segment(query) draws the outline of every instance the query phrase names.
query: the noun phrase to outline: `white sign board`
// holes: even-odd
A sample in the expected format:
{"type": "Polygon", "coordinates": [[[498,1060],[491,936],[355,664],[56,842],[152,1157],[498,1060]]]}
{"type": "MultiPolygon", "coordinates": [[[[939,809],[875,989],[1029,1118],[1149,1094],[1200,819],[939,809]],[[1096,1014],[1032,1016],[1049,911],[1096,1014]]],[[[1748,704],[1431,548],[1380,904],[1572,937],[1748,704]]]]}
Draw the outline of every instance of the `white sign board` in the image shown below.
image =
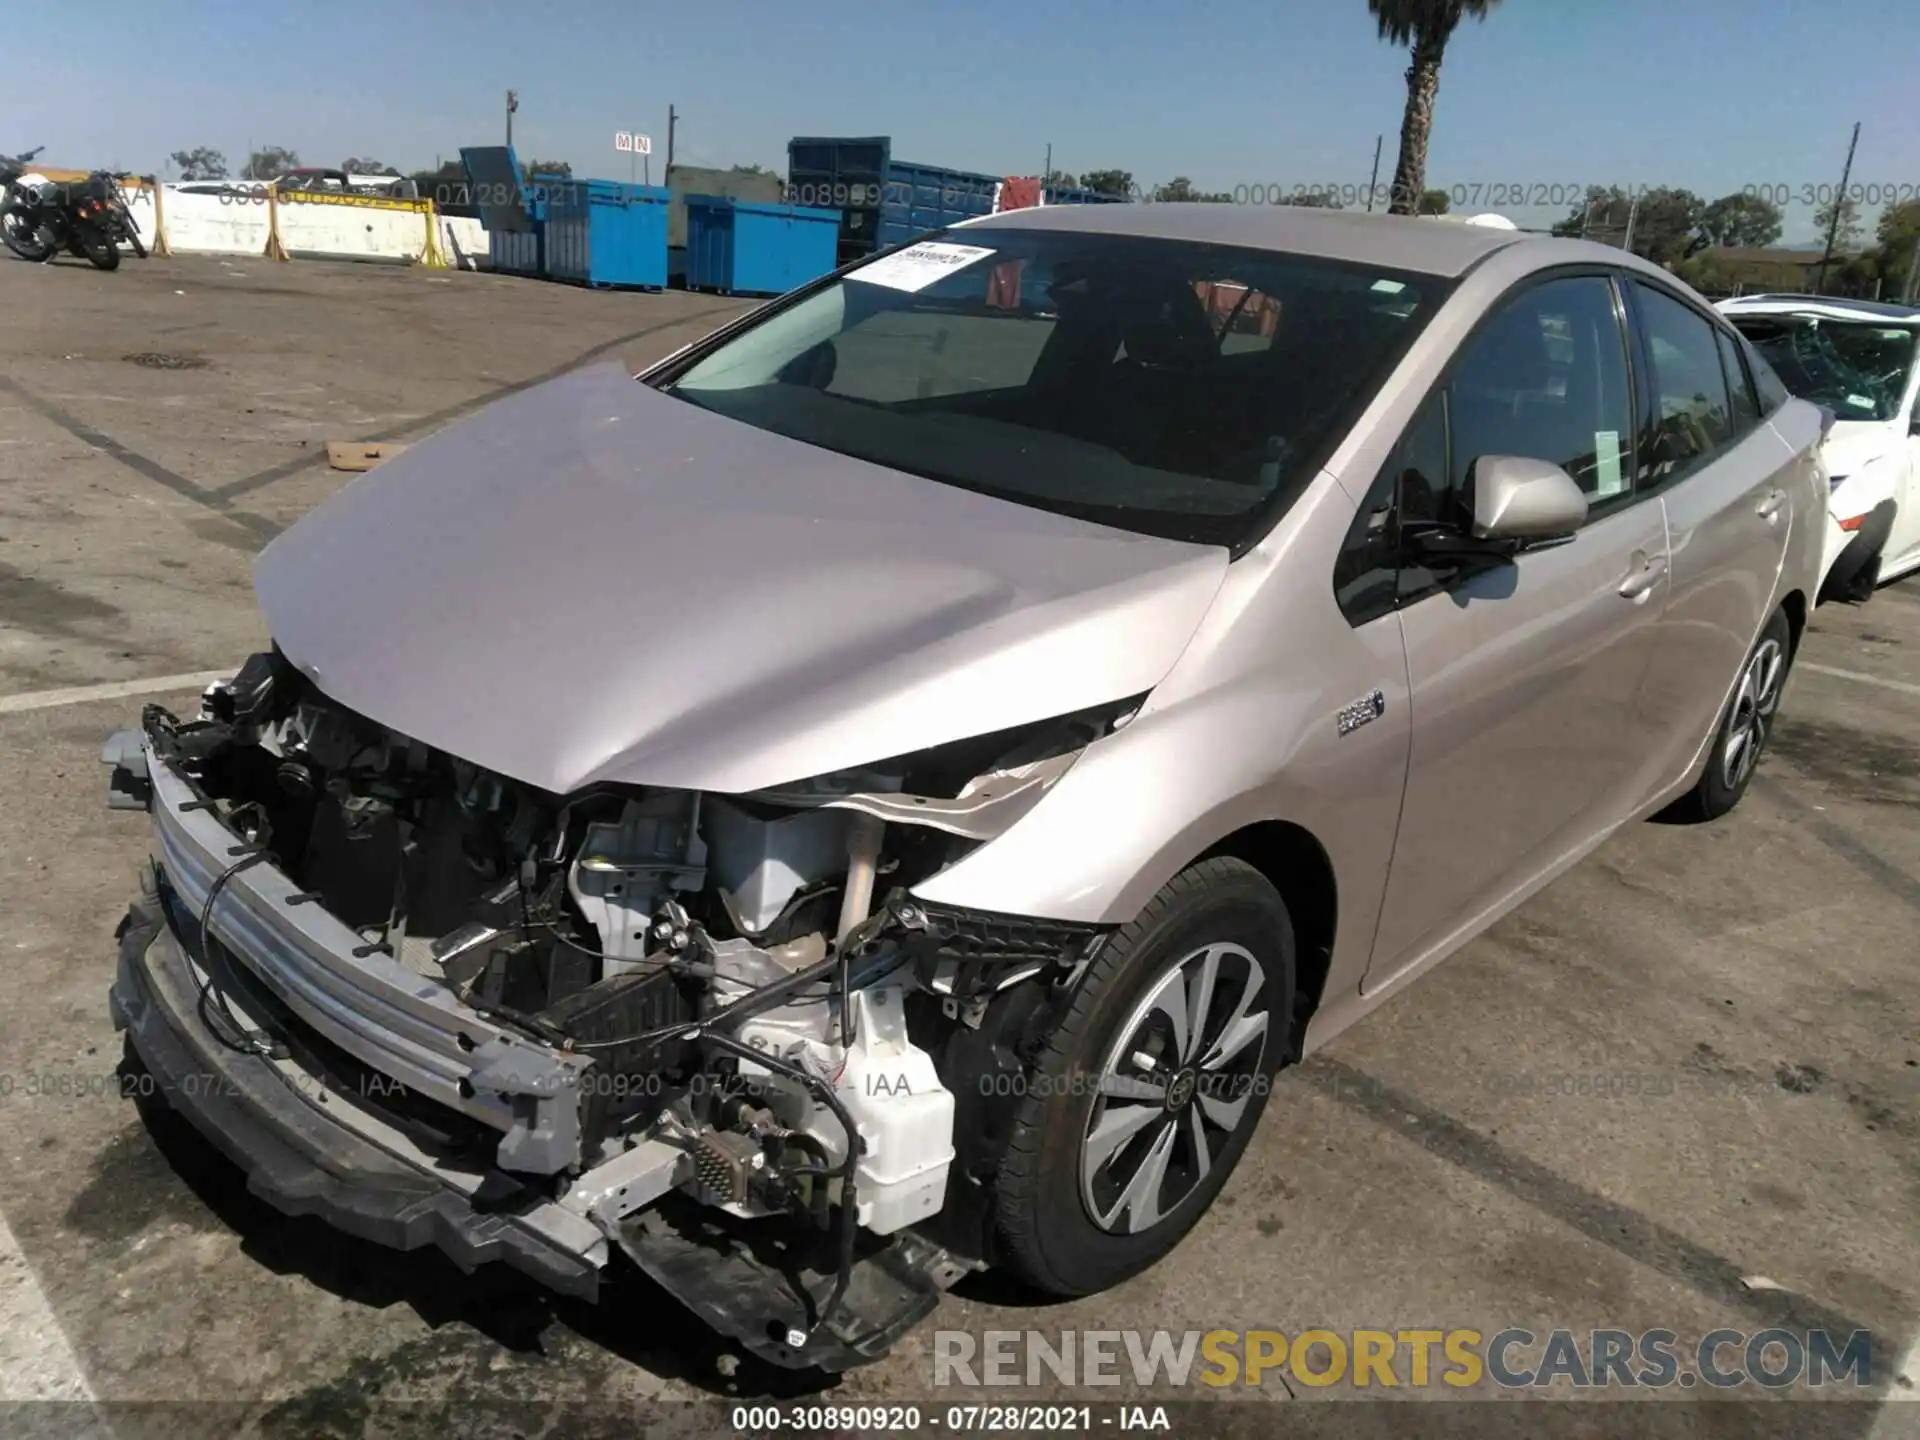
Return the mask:
{"type": "Polygon", "coordinates": [[[907,292],[918,291],[959,270],[995,253],[993,249],[942,242],[920,242],[848,272],[847,278],[907,292]]]}
{"type": "Polygon", "coordinates": [[[614,149],[619,152],[650,156],[651,150],[650,136],[628,132],[616,132],[614,139],[614,149]]]}

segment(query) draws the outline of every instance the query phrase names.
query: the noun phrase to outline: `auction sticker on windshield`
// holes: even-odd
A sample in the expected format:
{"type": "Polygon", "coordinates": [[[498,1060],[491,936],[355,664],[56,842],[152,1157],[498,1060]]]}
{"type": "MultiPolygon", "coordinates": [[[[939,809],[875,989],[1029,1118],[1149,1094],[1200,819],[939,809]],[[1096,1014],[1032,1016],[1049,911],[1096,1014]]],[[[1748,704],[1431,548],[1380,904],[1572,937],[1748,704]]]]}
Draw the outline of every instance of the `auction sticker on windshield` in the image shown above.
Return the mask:
{"type": "Polygon", "coordinates": [[[848,273],[846,278],[880,285],[907,292],[916,292],[994,253],[992,249],[980,247],[930,241],[915,244],[848,273]]]}

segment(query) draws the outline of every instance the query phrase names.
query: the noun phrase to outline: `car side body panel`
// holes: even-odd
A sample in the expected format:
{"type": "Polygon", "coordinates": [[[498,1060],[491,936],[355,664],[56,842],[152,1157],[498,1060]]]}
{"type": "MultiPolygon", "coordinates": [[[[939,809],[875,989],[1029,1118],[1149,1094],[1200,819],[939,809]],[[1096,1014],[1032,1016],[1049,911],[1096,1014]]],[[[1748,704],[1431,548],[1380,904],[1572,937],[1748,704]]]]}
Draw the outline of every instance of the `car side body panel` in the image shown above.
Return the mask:
{"type": "MultiPolygon", "coordinates": [[[[1760,426],[1719,459],[1661,493],[1672,543],[1671,592],[1650,687],[1665,721],[1658,731],[1659,783],[1687,774],[1700,736],[1709,734],[1724,704],[1726,689],[1712,679],[1734,675],[1778,602],[1781,578],[1799,517],[1787,494],[1797,459],[1771,425],[1760,426]]],[[[1817,509],[1807,518],[1817,527],[1822,515],[1817,509]]]]}
{"type": "Polygon", "coordinates": [[[917,887],[915,893],[933,902],[1092,922],[1120,923],[1130,919],[1170,877],[1233,832],[1262,821],[1287,819],[1318,838],[1339,878],[1342,921],[1335,967],[1363,970],[1400,806],[1407,759],[1409,713],[1404,653],[1393,617],[1355,631],[1334,602],[1331,559],[1352,516],[1352,500],[1324,474],[1275,540],[1230,567],[1226,584],[1181,661],[1128,726],[1091,747],[1039,805],[1001,836],[917,887]],[[1342,733],[1341,712],[1359,704],[1378,713],[1342,733]]]}
{"type": "MultiPolygon", "coordinates": [[[[1235,563],[1188,649],[1130,726],[1092,746],[1044,800],[1006,832],[917,888],[933,901],[1088,922],[1124,923],[1178,871],[1240,829],[1264,821],[1289,821],[1316,836],[1333,864],[1338,886],[1338,925],[1329,975],[1304,1043],[1313,1050],[1592,851],[1616,826],[1662,805],[1690,781],[1667,781],[1649,757],[1612,775],[1612,787],[1589,796],[1585,819],[1565,818],[1532,867],[1517,860],[1499,880],[1398,939],[1399,951],[1362,994],[1373,959],[1421,705],[1409,683],[1404,614],[1352,627],[1333,602],[1330,570],[1358,503],[1461,343],[1499,296],[1532,276],[1571,265],[1599,265],[1671,279],[1638,259],[1599,245],[1524,242],[1493,253],[1465,277],[1328,460],[1327,469],[1273,531],[1235,563]],[[1336,716],[1377,688],[1385,703],[1381,718],[1342,737],[1336,716]]],[[[1811,599],[1820,564],[1817,528],[1793,521],[1824,506],[1818,411],[1796,400],[1749,441],[1786,478],[1789,546],[1746,595],[1775,605],[1792,589],[1811,599]]],[[[1602,577],[1617,586],[1635,550],[1666,542],[1663,502],[1652,497],[1595,523],[1602,544],[1557,564],[1578,569],[1566,591],[1597,596],[1602,577]]],[[[1606,661],[1621,676],[1643,666],[1640,694],[1614,708],[1655,725],[1652,632],[1667,603],[1663,592],[1638,609],[1631,640],[1606,661]]],[[[1695,676],[1694,689],[1718,698],[1694,702],[1688,714],[1715,712],[1736,679],[1740,657],[1729,655],[1720,674],[1695,676]]],[[[1537,673],[1564,676],[1568,657],[1551,640],[1540,645],[1537,673]]],[[[1704,721],[1697,735],[1679,735],[1677,751],[1692,743],[1692,775],[1712,738],[1704,721]]],[[[1596,634],[1617,645],[1602,623],[1565,640],[1575,653],[1596,634]]],[[[1453,724],[1475,713],[1462,695],[1453,724]]],[[[1584,691],[1576,684],[1561,695],[1570,707],[1584,691]]]]}
{"type": "Polygon", "coordinates": [[[1367,977],[1369,989],[1387,981],[1431,942],[1520,886],[1556,854],[1585,848],[1626,818],[1645,789],[1646,755],[1658,737],[1647,690],[1665,597],[1666,529],[1659,503],[1639,502],[1596,520],[1565,543],[1525,555],[1400,610],[1411,678],[1414,729],[1411,764],[1385,908],[1367,977]],[[1652,583],[1630,595],[1622,590],[1649,573],[1652,583]]]}
{"type": "MultiPolygon", "coordinates": [[[[1775,611],[1797,600],[1801,620],[1813,608],[1824,571],[1822,525],[1830,485],[1820,448],[1822,420],[1819,408],[1796,398],[1769,417],[1763,428],[1779,441],[1790,458],[1776,473],[1794,514],[1772,595],[1759,624],[1763,626],[1775,611]]],[[[1640,818],[1654,813],[1692,789],[1700,777],[1711,753],[1715,730],[1703,730],[1684,768],[1639,807],[1640,818]]],[[[1729,702],[1741,675],[1737,668],[1720,689],[1717,703],[1722,710],[1729,702]]],[[[1758,627],[1748,638],[1748,649],[1758,637],[1758,627]]]]}

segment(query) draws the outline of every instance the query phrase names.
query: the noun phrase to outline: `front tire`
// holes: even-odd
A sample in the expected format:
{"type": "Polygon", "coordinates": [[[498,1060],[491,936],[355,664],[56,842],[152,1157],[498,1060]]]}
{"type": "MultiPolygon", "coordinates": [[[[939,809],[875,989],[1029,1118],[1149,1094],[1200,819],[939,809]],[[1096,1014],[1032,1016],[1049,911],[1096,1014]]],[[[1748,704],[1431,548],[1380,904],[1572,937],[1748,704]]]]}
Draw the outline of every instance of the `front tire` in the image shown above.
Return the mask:
{"type": "Polygon", "coordinates": [[[50,258],[52,252],[42,239],[30,214],[23,206],[7,204],[0,212],[0,241],[19,258],[31,262],[41,262],[50,258]]]}
{"type": "Polygon", "coordinates": [[[125,233],[129,244],[137,258],[145,260],[148,256],[148,252],[139,234],[138,228],[131,214],[130,208],[122,202],[118,207],[118,212],[125,229],[125,233]]]}
{"type": "Polygon", "coordinates": [[[1716,820],[1733,810],[1744,796],[1771,733],[1792,660],[1793,637],[1785,612],[1776,609],[1743,665],[1740,678],[1718,724],[1706,768],[1695,788],[1672,807],[1676,817],[1697,822],[1716,820]]]}
{"type": "Polygon", "coordinates": [[[1285,904],[1270,882],[1240,859],[1220,858],[1199,863],[1177,876],[1097,954],[1063,1018],[1035,1060],[997,1179],[996,1210],[1004,1262],[1029,1284],[1059,1295],[1081,1295],[1105,1289],[1151,1266],[1173,1248],[1208,1208],[1243,1154],[1264,1108],[1272,1076],[1291,1053],[1295,965],[1294,934],[1285,904]]]}

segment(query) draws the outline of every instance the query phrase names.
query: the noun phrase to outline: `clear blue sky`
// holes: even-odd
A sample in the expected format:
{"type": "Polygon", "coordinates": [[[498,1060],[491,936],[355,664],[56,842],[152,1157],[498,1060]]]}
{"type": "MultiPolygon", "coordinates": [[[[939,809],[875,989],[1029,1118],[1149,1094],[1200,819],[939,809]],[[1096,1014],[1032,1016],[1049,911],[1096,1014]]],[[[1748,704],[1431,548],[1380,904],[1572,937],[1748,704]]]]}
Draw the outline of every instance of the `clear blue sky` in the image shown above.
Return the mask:
{"type": "MultiPolygon", "coordinates": [[[[611,149],[616,129],[651,131],[658,175],[669,101],[683,113],[678,157],[701,164],[762,163],[783,173],[791,134],[891,134],[899,157],[996,173],[1036,173],[1050,141],[1059,169],[1127,168],[1146,186],[1184,173],[1204,188],[1366,182],[1376,133],[1387,135],[1381,178],[1390,178],[1404,95],[1404,54],[1378,40],[1364,0],[981,0],[972,5],[566,0],[413,1],[95,0],[89,5],[22,5],[9,23],[4,52],[16,58],[0,109],[0,152],[45,142],[48,163],[159,169],[171,150],[211,144],[239,168],[249,145],[287,145],[310,164],[370,155],[409,170],[501,137],[504,89],[520,90],[516,138],[521,155],[568,160],[577,172],[625,179],[629,160],[611,149]]],[[[1803,186],[1837,181],[1852,121],[1864,121],[1855,181],[1920,187],[1920,0],[1506,0],[1485,25],[1470,23],[1456,36],[1443,73],[1429,184],[1681,184],[1709,198],[1752,184],[1803,186]]],[[[1788,206],[1787,241],[1812,239],[1811,206],[1788,206]]],[[[1565,211],[1506,207],[1522,224],[1542,224],[1565,211]]]]}

